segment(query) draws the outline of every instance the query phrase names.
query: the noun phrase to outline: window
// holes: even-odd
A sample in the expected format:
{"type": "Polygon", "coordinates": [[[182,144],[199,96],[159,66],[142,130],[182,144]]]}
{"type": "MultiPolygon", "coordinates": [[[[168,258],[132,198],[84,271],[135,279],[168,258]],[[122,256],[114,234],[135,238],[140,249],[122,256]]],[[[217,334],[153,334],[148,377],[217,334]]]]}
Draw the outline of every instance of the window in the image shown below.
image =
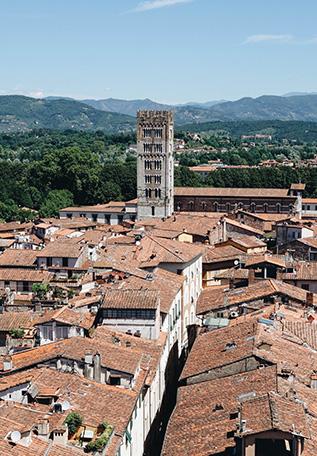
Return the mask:
{"type": "Polygon", "coordinates": [[[152,216],[155,216],[155,208],[156,207],[152,206],[151,211],[152,216]]]}
{"type": "Polygon", "coordinates": [[[72,217],[72,213],[67,213],[67,218],[71,219],[72,217]]]}
{"type": "Polygon", "coordinates": [[[31,291],[30,283],[26,281],[23,281],[22,284],[22,291],[25,292],[31,291]]]}
{"type": "Polygon", "coordinates": [[[62,259],[62,266],[64,267],[68,267],[69,262],[68,264],[68,258],[64,257],[62,259]]]}
{"type": "Polygon", "coordinates": [[[98,216],[98,214],[92,214],[92,220],[93,222],[97,222],[98,216]]]}
{"type": "Polygon", "coordinates": [[[114,385],[117,386],[121,384],[121,378],[118,376],[114,376],[110,375],[109,378],[109,383],[110,385],[114,385]]]}
{"type": "Polygon", "coordinates": [[[302,284],[301,287],[303,290],[309,291],[309,284],[302,284]]]}
{"type": "Polygon", "coordinates": [[[52,257],[48,257],[47,260],[47,267],[51,267],[52,265],[52,257]]]}

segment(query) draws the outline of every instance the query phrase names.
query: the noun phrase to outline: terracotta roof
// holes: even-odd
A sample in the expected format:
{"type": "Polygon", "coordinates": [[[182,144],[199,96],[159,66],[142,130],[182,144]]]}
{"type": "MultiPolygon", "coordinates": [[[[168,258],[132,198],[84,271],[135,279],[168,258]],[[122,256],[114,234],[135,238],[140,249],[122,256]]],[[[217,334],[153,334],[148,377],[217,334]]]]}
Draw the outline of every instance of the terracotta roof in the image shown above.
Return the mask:
{"type": "Polygon", "coordinates": [[[223,261],[238,259],[243,256],[243,252],[239,249],[231,245],[227,245],[219,246],[215,245],[213,246],[207,246],[205,249],[205,253],[203,259],[203,263],[215,263],[223,261]]]}
{"type": "Polygon", "coordinates": [[[240,433],[241,436],[263,432],[277,429],[283,432],[289,433],[298,434],[306,438],[310,438],[309,426],[307,421],[303,404],[294,402],[293,400],[287,399],[282,397],[275,392],[270,392],[264,396],[245,401],[240,405],[241,419],[246,421],[246,430],[240,433]]]}
{"type": "Polygon", "coordinates": [[[34,318],[34,314],[31,312],[5,312],[0,315],[0,331],[5,331],[5,332],[16,329],[29,329],[33,328],[33,327],[36,322],[36,318],[34,318]]]}
{"type": "Polygon", "coordinates": [[[294,265],[295,271],[291,273],[281,273],[279,277],[280,277],[281,280],[294,280],[292,281],[303,280],[316,281],[317,279],[317,262],[295,262],[294,265]]]}
{"type": "Polygon", "coordinates": [[[134,376],[141,365],[147,365],[153,361],[157,362],[165,342],[166,335],[162,333],[159,339],[155,341],[141,341],[133,336],[129,336],[132,343],[129,347],[125,345],[126,338],[124,334],[115,332],[104,327],[100,327],[96,329],[92,338],[76,337],[55,342],[21,352],[12,354],[13,372],[29,368],[58,357],[63,357],[68,359],[82,361],[87,352],[94,354],[99,352],[101,359],[101,365],[111,369],[127,373],[134,376]]]}
{"type": "Polygon", "coordinates": [[[0,248],[8,248],[12,246],[16,241],[15,239],[1,239],[0,237],[0,248]]]}
{"type": "Polygon", "coordinates": [[[24,231],[31,228],[32,227],[32,223],[30,222],[24,223],[14,222],[15,221],[11,222],[5,223],[0,224],[0,232],[7,232],[12,231],[10,232],[24,231]]]}
{"type": "Polygon", "coordinates": [[[46,271],[38,270],[27,269],[9,268],[0,268],[0,281],[11,281],[42,282],[49,282],[53,278],[53,274],[46,271]]]}
{"type": "Polygon", "coordinates": [[[317,248],[317,238],[310,237],[308,238],[303,238],[297,239],[297,242],[301,243],[308,246],[309,247],[317,248]]]}
{"type": "Polygon", "coordinates": [[[231,268],[223,271],[221,271],[215,274],[215,278],[218,279],[232,279],[236,280],[243,279],[248,279],[249,275],[249,271],[248,269],[238,268],[231,268]]]}
{"type": "Polygon", "coordinates": [[[161,234],[166,231],[171,233],[176,232],[180,233],[184,232],[189,234],[202,236],[206,237],[210,231],[216,227],[223,214],[220,213],[205,215],[206,214],[178,213],[172,216],[162,219],[156,219],[154,224],[147,220],[143,221],[139,221],[136,225],[138,227],[142,226],[153,227],[154,231],[149,231],[150,235],[155,235],[155,230],[159,230],[160,237],[168,237],[161,234]]]}
{"type": "Polygon", "coordinates": [[[138,277],[134,275],[126,278],[122,281],[112,286],[125,289],[148,290],[153,290],[158,293],[160,301],[160,312],[165,313],[169,313],[173,301],[177,294],[182,288],[185,278],[184,276],[173,273],[160,268],[152,273],[150,278],[142,277],[138,277]]]}
{"type": "Polygon", "coordinates": [[[78,239],[65,239],[63,240],[58,240],[50,243],[45,246],[42,250],[37,252],[37,257],[41,257],[68,258],[78,258],[81,254],[84,247],[79,242],[81,241],[78,239]]]}
{"type": "Polygon", "coordinates": [[[8,249],[0,255],[0,267],[6,266],[17,267],[35,267],[36,257],[37,259],[37,251],[33,250],[17,249],[8,249]]]}
{"type": "Polygon", "coordinates": [[[229,239],[235,244],[241,245],[243,247],[249,248],[266,247],[266,243],[262,241],[254,236],[250,236],[240,235],[239,236],[235,236],[229,239]]]}
{"type": "Polygon", "coordinates": [[[100,204],[88,206],[81,206],[67,207],[60,210],[60,212],[89,212],[100,213],[105,212],[107,213],[116,211],[120,212],[124,211],[126,204],[125,202],[117,202],[111,201],[111,202],[104,204],[100,204]]]}
{"type": "Polygon", "coordinates": [[[91,328],[94,322],[95,318],[90,312],[82,313],[69,308],[66,306],[56,310],[50,310],[46,311],[43,315],[38,317],[36,323],[38,325],[53,321],[72,326],[76,326],[81,327],[87,330],[91,328]]]}
{"type": "Polygon", "coordinates": [[[302,201],[303,204],[316,204],[317,206],[317,198],[303,198],[302,201]]]}
{"type": "Polygon", "coordinates": [[[271,213],[254,213],[246,211],[240,210],[238,212],[246,215],[252,218],[257,219],[264,221],[269,221],[276,222],[284,220],[291,218],[290,214],[285,214],[279,213],[275,214],[271,213]]]}
{"type": "Polygon", "coordinates": [[[295,190],[305,190],[306,186],[306,184],[304,183],[292,183],[290,187],[290,189],[295,190]]]}
{"type": "Polygon", "coordinates": [[[203,247],[191,244],[187,244],[174,240],[157,238],[150,236],[145,236],[142,240],[136,252],[136,258],[140,263],[140,267],[153,267],[158,265],[161,263],[186,263],[191,261],[203,254],[203,247]]]}
{"type": "Polygon", "coordinates": [[[253,266],[256,265],[264,263],[268,263],[276,266],[280,268],[286,268],[286,262],[285,257],[276,255],[271,255],[266,254],[262,255],[255,255],[250,257],[246,259],[245,267],[253,266]]]}
{"type": "Polygon", "coordinates": [[[213,331],[202,334],[197,338],[188,357],[184,368],[181,375],[181,379],[192,377],[220,366],[228,365],[237,360],[247,358],[253,355],[255,344],[255,336],[257,332],[257,321],[253,318],[252,320],[218,330],[213,331]],[[233,348],[229,347],[228,344],[233,343],[233,348]]]}
{"type": "Polygon", "coordinates": [[[121,290],[117,289],[107,289],[105,293],[102,306],[103,308],[120,309],[157,309],[159,306],[159,297],[157,292],[153,290],[148,290],[144,289],[140,290],[128,289],[121,290]]]}
{"type": "MultiPolygon", "coordinates": [[[[202,314],[213,310],[240,304],[256,301],[270,296],[281,295],[288,297],[292,300],[305,304],[307,301],[307,291],[295,286],[288,284],[284,282],[272,279],[260,280],[246,287],[233,289],[229,289],[224,286],[222,287],[208,287],[204,289],[199,298],[197,304],[197,315],[202,314]]],[[[316,301],[316,296],[313,300],[316,301]]]]}
{"type": "Polygon", "coordinates": [[[231,225],[241,230],[249,232],[251,234],[262,236],[264,235],[263,230],[256,228],[247,224],[238,222],[238,221],[233,219],[225,218],[227,225],[231,225]]]}
{"type": "Polygon", "coordinates": [[[183,387],[179,389],[177,404],[169,422],[162,452],[162,456],[176,456],[193,455],[208,456],[225,452],[226,448],[235,447],[234,435],[237,429],[237,419],[230,419],[230,415],[237,413],[239,405],[239,397],[252,391],[257,396],[261,396],[268,391],[276,391],[276,370],[274,366],[265,369],[253,371],[183,387]],[[232,435],[228,438],[228,433],[232,435]]]}
{"type": "Polygon", "coordinates": [[[288,195],[289,189],[267,188],[240,188],[200,187],[175,187],[175,196],[195,196],[226,197],[257,198],[289,198],[294,199],[294,197],[289,197],[288,195]]]}

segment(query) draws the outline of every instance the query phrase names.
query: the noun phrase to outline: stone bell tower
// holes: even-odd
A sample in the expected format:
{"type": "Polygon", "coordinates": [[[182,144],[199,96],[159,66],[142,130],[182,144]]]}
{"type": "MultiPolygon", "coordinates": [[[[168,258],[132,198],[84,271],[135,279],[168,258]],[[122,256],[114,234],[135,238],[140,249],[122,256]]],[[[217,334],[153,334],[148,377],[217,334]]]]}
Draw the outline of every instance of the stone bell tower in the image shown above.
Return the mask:
{"type": "Polygon", "coordinates": [[[173,149],[174,128],[172,112],[166,111],[139,111],[137,118],[137,186],[138,208],[138,220],[151,217],[158,218],[168,217],[174,212],[174,172],[173,149]]]}

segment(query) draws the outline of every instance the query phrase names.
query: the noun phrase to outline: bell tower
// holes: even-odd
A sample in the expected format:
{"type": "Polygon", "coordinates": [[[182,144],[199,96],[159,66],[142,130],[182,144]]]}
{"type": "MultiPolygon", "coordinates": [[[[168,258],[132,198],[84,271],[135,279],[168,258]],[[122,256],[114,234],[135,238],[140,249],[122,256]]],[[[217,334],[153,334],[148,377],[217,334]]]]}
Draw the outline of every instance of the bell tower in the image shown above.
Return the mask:
{"type": "Polygon", "coordinates": [[[138,208],[138,219],[151,218],[161,218],[170,216],[174,210],[174,171],[173,148],[174,131],[173,116],[172,112],[166,111],[139,111],[137,118],[137,186],[138,208]]]}

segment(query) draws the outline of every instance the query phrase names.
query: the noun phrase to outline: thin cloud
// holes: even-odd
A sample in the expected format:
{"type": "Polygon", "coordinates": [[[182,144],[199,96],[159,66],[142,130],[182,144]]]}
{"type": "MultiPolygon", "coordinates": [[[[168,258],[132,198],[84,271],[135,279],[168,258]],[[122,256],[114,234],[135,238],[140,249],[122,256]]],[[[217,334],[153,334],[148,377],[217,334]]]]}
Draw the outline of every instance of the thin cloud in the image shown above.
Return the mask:
{"type": "Polygon", "coordinates": [[[189,3],[193,1],[194,0],[146,0],[148,1],[143,1],[139,3],[133,11],[136,12],[143,12],[161,8],[168,7],[181,4],[189,3]]]}
{"type": "Polygon", "coordinates": [[[276,43],[288,43],[292,42],[294,39],[293,35],[287,34],[260,34],[256,35],[252,35],[248,37],[247,38],[244,42],[243,44],[251,44],[267,42],[276,43]]]}

